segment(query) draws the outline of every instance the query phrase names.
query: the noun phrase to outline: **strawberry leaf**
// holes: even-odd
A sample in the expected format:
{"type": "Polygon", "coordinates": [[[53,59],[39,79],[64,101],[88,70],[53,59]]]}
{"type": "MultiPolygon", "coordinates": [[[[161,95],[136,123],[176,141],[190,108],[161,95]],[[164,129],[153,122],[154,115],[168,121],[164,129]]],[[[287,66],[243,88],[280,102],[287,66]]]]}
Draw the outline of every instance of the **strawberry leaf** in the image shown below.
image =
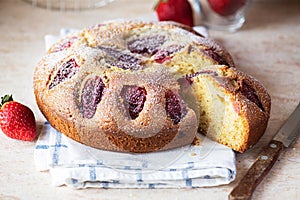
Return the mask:
{"type": "Polygon", "coordinates": [[[13,101],[12,95],[5,95],[2,97],[1,98],[0,108],[6,103],[12,101],[13,101]]]}

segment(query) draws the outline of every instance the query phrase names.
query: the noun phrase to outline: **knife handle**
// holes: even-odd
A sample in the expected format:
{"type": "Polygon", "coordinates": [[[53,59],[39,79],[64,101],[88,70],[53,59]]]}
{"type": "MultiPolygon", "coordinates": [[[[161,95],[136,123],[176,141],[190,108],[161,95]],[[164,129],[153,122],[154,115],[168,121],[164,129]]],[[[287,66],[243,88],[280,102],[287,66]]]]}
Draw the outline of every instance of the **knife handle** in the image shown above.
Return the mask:
{"type": "Polygon", "coordinates": [[[250,200],[255,189],[267,174],[270,170],[276,161],[280,154],[280,153],[284,146],[283,143],[275,140],[272,140],[268,145],[264,147],[259,155],[244,177],[241,180],[238,184],[231,192],[228,197],[229,200],[250,200]]]}

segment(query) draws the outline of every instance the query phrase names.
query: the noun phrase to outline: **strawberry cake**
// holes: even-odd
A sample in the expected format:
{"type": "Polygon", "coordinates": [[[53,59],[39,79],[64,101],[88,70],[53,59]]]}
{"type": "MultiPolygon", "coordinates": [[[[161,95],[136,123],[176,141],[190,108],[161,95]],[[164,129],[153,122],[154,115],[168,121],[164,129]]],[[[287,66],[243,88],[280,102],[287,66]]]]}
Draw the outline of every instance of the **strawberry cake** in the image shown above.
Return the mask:
{"type": "Polygon", "coordinates": [[[217,141],[230,147],[237,151],[242,152],[254,145],[264,133],[269,118],[270,108],[270,98],[266,90],[258,81],[235,68],[231,57],[227,51],[215,42],[198,34],[190,28],[177,23],[165,22],[154,22],[126,21],[124,22],[109,22],[84,29],[61,40],[52,46],[36,67],[34,74],[34,90],[37,103],[41,111],[52,126],[65,135],[79,142],[92,147],[104,150],[123,152],[143,153],[170,149],[187,145],[192,143],[198,131],[217,141]]]}

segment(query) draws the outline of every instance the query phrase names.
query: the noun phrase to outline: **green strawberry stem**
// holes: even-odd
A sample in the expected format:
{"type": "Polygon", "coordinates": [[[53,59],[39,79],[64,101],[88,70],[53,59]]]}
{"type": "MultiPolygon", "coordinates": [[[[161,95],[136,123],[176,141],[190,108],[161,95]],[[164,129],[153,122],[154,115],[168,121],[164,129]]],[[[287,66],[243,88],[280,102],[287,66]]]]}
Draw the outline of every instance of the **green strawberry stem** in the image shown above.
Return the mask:
{"type": "Polygon", "coordinates": [[[3,95],[5,96],[1,97],[1,101],[0,108],[6,103],[12,101],[13,101],[12,95],[3,95]]]}

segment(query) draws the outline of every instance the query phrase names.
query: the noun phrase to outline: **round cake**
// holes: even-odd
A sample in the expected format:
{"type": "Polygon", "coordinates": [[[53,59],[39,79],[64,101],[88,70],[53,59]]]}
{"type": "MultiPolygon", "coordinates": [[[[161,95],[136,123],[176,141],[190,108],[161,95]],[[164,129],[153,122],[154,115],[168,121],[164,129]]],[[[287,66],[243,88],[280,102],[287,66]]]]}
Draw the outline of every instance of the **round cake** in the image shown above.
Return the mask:
{"type": "Polygon", "coordinates": [[[233,61],[228,52],[215,42],[180,24],[168,22],[153,22],[126,21],[122,22],[109,22],[91,27],[75,33],[64,38],[52,46],[36,67],[34,75],[34,90],[37,103],[41,111],[52,126],[65,135],[83,144],[104,150],[123,152],[143,153],[170,149],[187,145],[192,143],[198,131],[223,144],[227,145],[237,151],[243,152],[257,142],[264,132],[268,121],[270,110],[270,97],[262,85],[252,77],[245,74],[235,69],[233,61]],[[226,137],[226,130],[231,136],[226,137]]]}

